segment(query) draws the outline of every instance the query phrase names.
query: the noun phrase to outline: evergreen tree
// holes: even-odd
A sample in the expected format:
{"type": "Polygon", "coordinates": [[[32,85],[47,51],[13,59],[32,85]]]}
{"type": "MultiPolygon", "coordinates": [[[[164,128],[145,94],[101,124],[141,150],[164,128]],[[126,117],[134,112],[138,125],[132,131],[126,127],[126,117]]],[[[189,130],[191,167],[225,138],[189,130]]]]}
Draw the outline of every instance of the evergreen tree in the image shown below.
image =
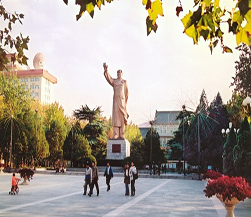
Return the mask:
{"type": "Polygon", "coordinates": [[[250,172],[251,164],[251,136],[250,127],[246,116],[245,118],[241,124],[241,126],[239,132],[237,136],[237,143],[235,146],[233,151],[234,161],[235,170],[236,170],[238,176],[241,176],[246,178],[250,178],[251,176],[251,170],[250,172]]]}
{"type": "Polygon", "coordinates": [[[235,171],[233,155],[234,146],[235,146],[237,142],[236,139],[236,135],[234,131],[234,130],[233,126],[230,130],[229,134],[226,141],[224,145],[223,158],[223,171],[224,175],[232,176],[236,176],[236,171],[235,171]]]}
{"type": "Polygon", "coordinates": [[[239,57],[239,61],[236,61],[235,64],[235,71],[236,69],[235,77],[233,77],[234,81],[230,85],[235,87],[235,89],[234,89],[241,97],[245,98],[248,94],[251,94],[251,67],[250,69],[251,61],[251,51],[250,47],[244,44],[241,45],[237,47],[237,49],[242,52],[241,53],[239,57]]]}
{"type": "Polygon", "coordinates": [[[158,133],[156,130],[152,128],[152,132],[151,134],[151,129],[149,129],[144,140],[145,146],[145,151],[146,155],[145,157],[146,161],[145,161],[148,165],[148,162],[151,166],[150,158],[151,148],[151,140],[152,142],[152,161],[154,161],[156,163],[160,162],[161,163],[165,161],[164,152],[161,148],[160,145],[160,138],[158,133]]]}

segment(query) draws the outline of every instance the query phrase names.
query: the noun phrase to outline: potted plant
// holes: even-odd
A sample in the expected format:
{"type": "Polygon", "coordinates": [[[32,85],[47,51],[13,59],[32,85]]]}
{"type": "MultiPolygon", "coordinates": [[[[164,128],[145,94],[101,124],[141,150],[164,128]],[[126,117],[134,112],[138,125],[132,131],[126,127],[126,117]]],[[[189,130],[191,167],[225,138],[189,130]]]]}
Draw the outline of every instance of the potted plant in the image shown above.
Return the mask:
{"type": "Polygon", "coordinates": [[[245,178],[239,177],[232,177],[224,176],[216,179],[210,180],[209,181],[205,189],[204,188],[205,196],[209,198],[213,196],[214,195],[224,204],[227,211],[226,217],[234,217],[234,215],[233,211],[235,207],[235,204],[239,203],[239,201],[244,201],[247,197],[251,199],[251,187],[250,187],[248,182],[246,182],[245,178]]]}
{"type": "Polygon", "coordinates": [[[28,168],[23,168],[19,170],[18,173],[19,173],[21,178],[24,178],[24,181],[20,184],[24,185],[28,185],[29,183],[28,184],[27,180],[30,181],[30,178],[31,180],[34,174],[34,171],[32,169],[28,168]]]}
{"type": "Polygon", "coordinates": [[[212,170],[207,170],[207,172],[203,174],[203,179],[216,179],[223,176],[222,175],[222,174],[216,171],[212,170]]]}

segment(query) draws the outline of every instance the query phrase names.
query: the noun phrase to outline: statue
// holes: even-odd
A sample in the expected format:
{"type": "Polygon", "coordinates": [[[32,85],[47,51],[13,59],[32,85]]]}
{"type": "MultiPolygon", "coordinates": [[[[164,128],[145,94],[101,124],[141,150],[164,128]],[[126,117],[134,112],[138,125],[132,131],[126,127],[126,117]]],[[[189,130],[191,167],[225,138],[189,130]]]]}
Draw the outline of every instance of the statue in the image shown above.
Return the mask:
{"type": "Polygon", "coordinates": [[[105,62],[103,65],[104,69],[104,75],[109,84],[113,87],[114,92],[113,101],[112,121],[113,131],[113,139],[125,139],[125,127],[127,124],[128,118],[129,116],[126,109],[128,97],[128,90],[127,81],[122,79],[122,70],[118,70],[117,73],[117,79],[113,79],[108,72],[108,67],[105,62]]]}

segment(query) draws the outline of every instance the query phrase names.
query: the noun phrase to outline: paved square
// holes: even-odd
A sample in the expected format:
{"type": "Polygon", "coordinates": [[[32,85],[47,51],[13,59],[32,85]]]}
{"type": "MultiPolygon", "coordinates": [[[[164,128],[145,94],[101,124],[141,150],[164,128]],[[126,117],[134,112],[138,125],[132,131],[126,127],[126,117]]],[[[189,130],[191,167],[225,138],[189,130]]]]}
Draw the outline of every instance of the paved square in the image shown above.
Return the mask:
{"type": "MultiPolygon", "coordinates": [[[[27,186],[20,185],[20,191],[18,195],[9,195],[11,180],[11,174],[0,174],[0,215],[5,217],[12,216],[24,217],[31,216],[113,216],[135,216],[139,217],[144,216],[159,217],[157,216],[174,217],[225,217],[225,209],[216,197],[209,199],[204,196],[203,190],[205,186],[205,182],[201,181],[173,179],[163,179],[139,178],[136,182],[136,195],[133,197],[124,195],[125,191],[123,177],[114,177],[111,181],[111,189],[108,193],[106,190],[105,178],[101,176],[99,181],[100,189],[100,194],[97,198],[95,189],[92,197],[87,196],[83,196],[83,176],[75,175],[35,174],[29,185],[27,186]]],[[[235,212],[236,217],[251,217],[251,200],[249,199],[236,205],[235,212]]]]}

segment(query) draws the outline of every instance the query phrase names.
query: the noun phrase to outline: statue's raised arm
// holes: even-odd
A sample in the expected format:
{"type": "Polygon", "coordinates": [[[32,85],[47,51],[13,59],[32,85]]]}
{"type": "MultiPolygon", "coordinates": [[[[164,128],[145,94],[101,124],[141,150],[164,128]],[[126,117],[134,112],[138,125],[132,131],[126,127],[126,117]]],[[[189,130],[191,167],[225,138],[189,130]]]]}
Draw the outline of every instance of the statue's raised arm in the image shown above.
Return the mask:
{"type": "Polygon", "coordinates": [[[113,79],[108,72],[108,65],[105,64],[107,63],[103,63],[104,71],[104,75],[108,83],[112,86],[113,86],[114,82],[113,83],[113,79]]]}

